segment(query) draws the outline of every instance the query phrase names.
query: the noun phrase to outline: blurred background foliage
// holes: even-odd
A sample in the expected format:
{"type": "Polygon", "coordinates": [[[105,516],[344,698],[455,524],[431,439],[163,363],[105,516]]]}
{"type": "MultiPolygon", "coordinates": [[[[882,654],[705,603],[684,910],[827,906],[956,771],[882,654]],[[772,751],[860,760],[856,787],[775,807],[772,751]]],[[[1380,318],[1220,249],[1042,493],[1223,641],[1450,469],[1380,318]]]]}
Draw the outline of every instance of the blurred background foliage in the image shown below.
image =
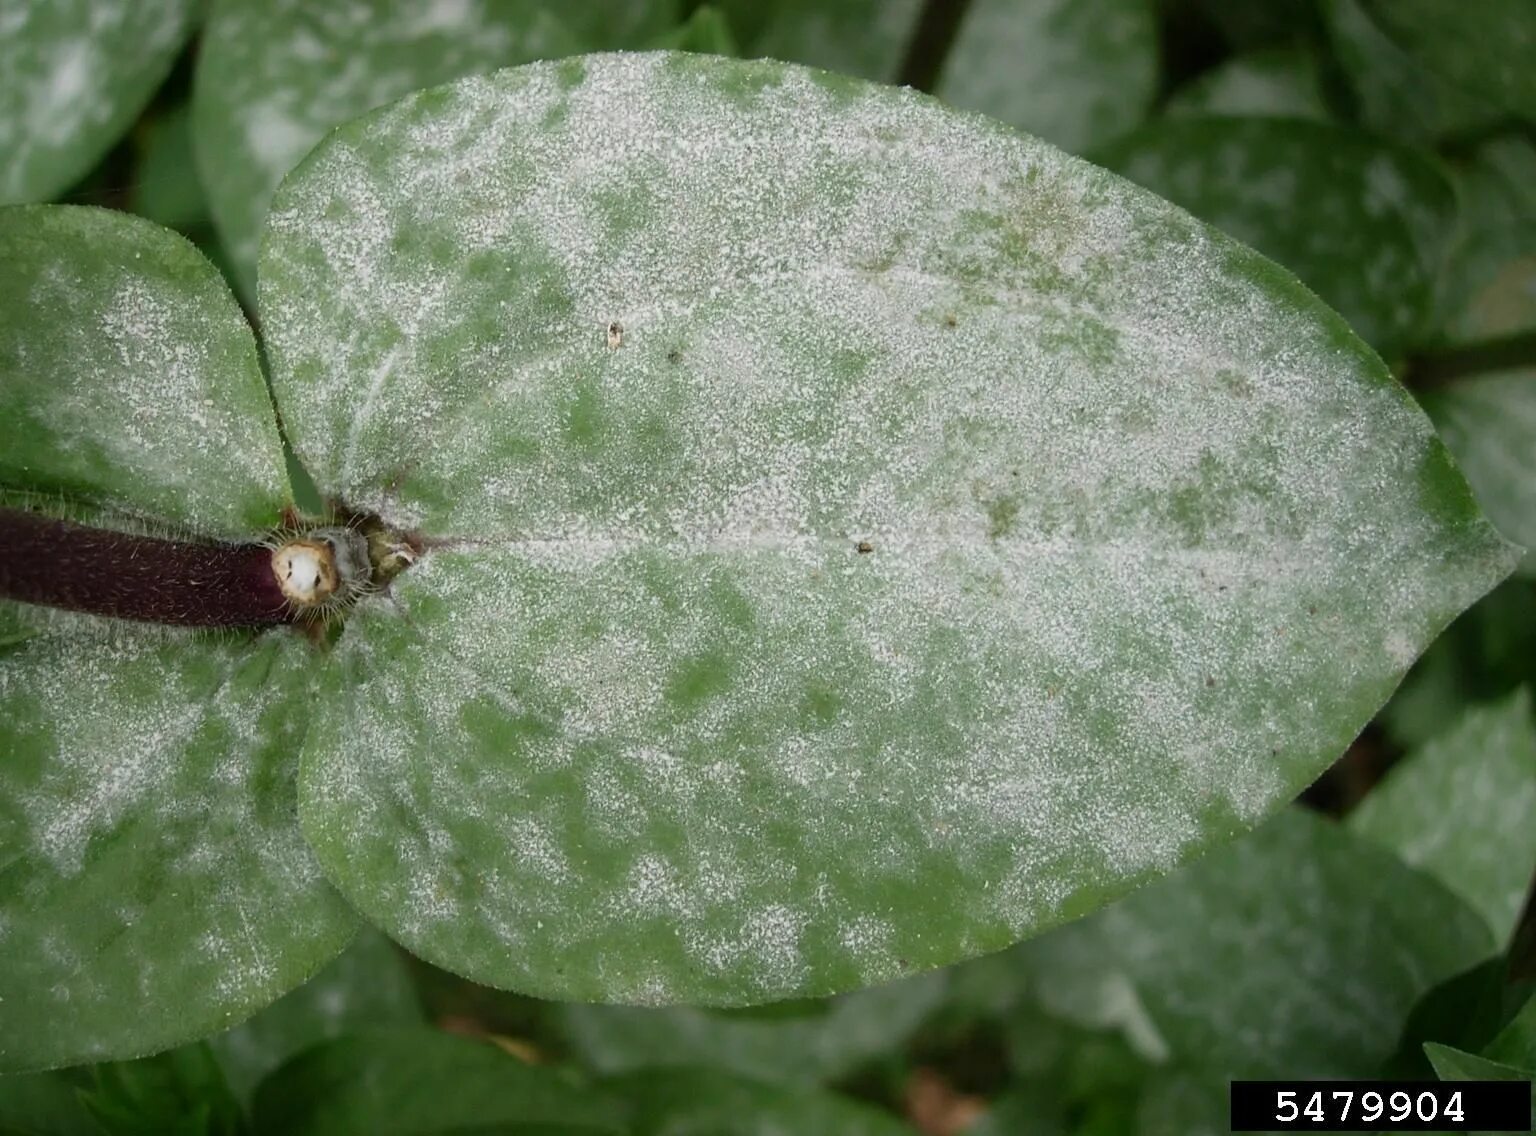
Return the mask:
{"type": "MultiPolygon", "coordinates": [[[[0,1079],[0,1133],[279,1133],[1194,1133],[1223,1131],[1229,1077],[1531,1076],[1536,1067],[1536,931],[1530,896],[1536,860],[1536,561],[1528,555],[1517,575],[1466,613],[1419,662],[1374,724],[1295,807],[1249,837],[1095,915],[1002,954],[879,989],[742,1011],[557,1005],[481,988],[409,958],[371,930],[306,985],[225,1035],[138,1061],[0,1079]]],[[[1345,316],[1421,400],[1492,518],[1517,543],[1536,546],[1536,12],[1530,0],[874,0],[337,0],[0,0],[0,201],[63,201],[130,210],[188,235],[221,269],[254,318],[260,318],[255,261],[266,206],[279,180],[331,126],[411,90],[498,67],[584,51],[657,48],[781,58],[929,91],[952,104],[992,115],[1144,184],[1281,262],[1345,316]]]]}

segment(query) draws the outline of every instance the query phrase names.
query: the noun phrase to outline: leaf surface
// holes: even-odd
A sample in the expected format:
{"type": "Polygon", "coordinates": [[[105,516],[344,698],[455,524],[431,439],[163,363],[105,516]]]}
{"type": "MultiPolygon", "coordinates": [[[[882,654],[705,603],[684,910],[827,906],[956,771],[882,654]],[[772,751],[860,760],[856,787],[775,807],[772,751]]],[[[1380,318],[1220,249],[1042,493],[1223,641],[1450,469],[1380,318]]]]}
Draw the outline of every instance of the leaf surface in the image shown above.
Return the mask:
{"type": "Polygon", "coordinates": [[[1536,120],[1536,8],[1526,0],[1483,0],[1467,9],[1435,0],[1366,0],[1366,8],[1379,27],[1410,56],[1451,84],[1527,120],[1536,120]]]}
{"type": "Polygon", "coordinates": [[[1536,814],[1536,727],[1532,723],[1529,691],[1523,689],[1494,706],[1469,709],[1457,724],[1396,765],[1350,816],[1349,825],[1358,833],[1396,852],[1406,861],[1441,880],[1484,916],[1497,940],[1504,943],[1513,932],[1536,869],[1536,827],[1529,822],[1536,814]]]}
{"type": "Polygon", "coordinates": [[[1219,1092],[1222,1078],[1335,1078],[1372,1076],[1393,1050],[1411,1009],[1426,991],[1495,953],[1494,939],[1479,915],[1435,880],[1343,828],[1297,808],[1280,814],[1250,835],[1106,910],[1016,949],[1019,964],[1029,969],[1048,1008],[1084,1024],[1118,1025],[1137,1038],[1149,1057],[1220,1075],[1209,1082],[1219,1092]]]}
{"type": "Polygon", "coordinates": [[[639,1072],[603,1081],[603,1088],[626,1101],[632,1136],[778,1136],[782,1133],[836,1133],[840,1136],[911,1136],[912,1130],[895,1119],[872,1108],[829,1092],[772,1085],[714,1069],[679,1068],[639,1072]]]}
{"type": "Polygon", "coordinates": [[[1190,81],[1174,92],[1163,109],[1167,115],[1207,115],[1291,117],[1327,121],[1333,117],[1324,95],[1319,59],[1313,52],[1296,47],[1271,49],[1235,56],[1190,81]]]}
{"type": "Polygon", "coordinates": [[[1365,346],[1287,274],[1161,200],[1049,146],[923,97],[785,65],[659,54],[575,59],[507,71],[418,94],[342,128],[317,150],[280,192],[264,248],[261,303],[277,392],[297,450],[324,489],[423,533],[422,560],[350,617],[307,741],[301,793],[305,833],[348,898],[413,952],[480,981],[568,999],[738,1004],[843,991],[988,951],[1095,907],[1272,811],[1343,750],[1429,639],[1511,565],[1417,408],[1365,346]]]}
{"type": "Polygon", "coordinates": [[[1163,120],[1094,153],[1095,160],[1159,193],[1285,265],[1349,320],[1358,333],[1389,358],[1413,343],[1434,338],[1426,324],[1433,308],[1435,284],[1454,221],[1455,201],[1449,180],[1431,158],[1347,128],[1295,119],[1208,117],[1163,120]]]}
{"type": "Polygon", "coordinates": [[[247,538],[274,525],[289,497],[281,446],[250,327],[215,268],[184,239],[140,218],[84,206],[21,206],[0,210],[0,399],[0,488],[74,500],[194,530],[204,536],[247,538]]]}
{"type": "Polygon", "coordinates": [[[719,6],[737,32],[744,51],[749,55],[806,64],[845,74],[887,83],[897,83],[907,48],[916,31],[923,0],[779,0],[769,5],[756,0],[722,0],[719,6]]]}
{"type": "Polygon", "coordinates": [[[189,0],[0,0],[0,203],[43,201],[58,194],[87,172],[132,123],[166,75],[193,26],[197,5],[189,0]]]}
{"type": "Polygon", "coordinates": [[[213,0],[199,52],[193,104],[195,146],[215,219],[244,296],[254,296],[258,245],[271,196],[283,177],[328,130],[352,117],[416,89],[519,62],[602,48],[636,46],[673,23],[675,4],[668,0],[564,0],[557,5],[538,0],[466,0],[426,5],[377,0],[321,5],[306,0],[213,0]]]}

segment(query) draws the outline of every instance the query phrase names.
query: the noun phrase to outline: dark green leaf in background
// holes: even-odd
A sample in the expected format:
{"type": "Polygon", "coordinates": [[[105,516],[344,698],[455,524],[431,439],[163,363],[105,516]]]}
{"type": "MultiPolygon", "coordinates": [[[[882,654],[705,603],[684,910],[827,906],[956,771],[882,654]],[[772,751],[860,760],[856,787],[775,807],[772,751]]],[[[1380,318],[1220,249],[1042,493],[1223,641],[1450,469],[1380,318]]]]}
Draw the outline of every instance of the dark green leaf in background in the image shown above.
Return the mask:
{"type": "Polygon", "coordinates": [[[1454,221],[1454,193],[1445,175],[1432,158],[1343,127],[1292,119],[1211,117],[1159,121],[1093,154],[1094,159],[1177,203],[1286,266],[1349,320],[1354,329],[1388,358],[1433,334],[1426,325],[1433,308],[1434,290],[1454,221]]]}
{"type": "Polygon", "coordinates": [[[912,1136],[912,1130],[892,1117],[843,1097],[803,1087],[779,1087],[715,1069],[676,1068],[637,1072],[601,1082],[604,1089],[626,1103],[631,1136],[784,1136],[803,1133],[825,1133],[840,1136],[912,1136]]]}
{"type": "Polygon", "coordinates": [[[1157,68],[1156,32],[1151,2],[1141,0],[971,0],[933,92],[953,105],[986,113],[1070,151],[1083,152],[1133,128],[1143,119],[1155,88],[1157,68]]]}
{"type": "Polygon", "coordinates": [[[144,1060],[97,1065],[93,1070],[94,1086],[81,1094],[86,1108],[112,1136],[238,1136],[244,1130],[241,1110],[223,1077],[222,1069],[205,1043],[183,1046],[144,1060]]]}
{"type": "Polygon", "coordinates": [[[1507,942],[1525,902],[1536,867],[1536,725],[1532,720],[1529,691],[1524,688],[1499,704],[1471,709],[1446,731],[1394,767],[1348,818],[1351,829],[1397,853],[1403,860],[1440,880],[1485,917],[1497,942],[1507,942]]]}
{"type": "Polygon", "coordinates": [[[755,0],[722,0],[719,6],[737,34],[743,54],[805,64],[885,83],[896,82],[922,10],[922,0],[778,0],[774,4],[755,0]]]}
{"type": "Polygon", "coordinates": [[[1235,56],[1186,83],[1170,97],[1163,110],[1169,116],[1211,115],[1291,117],[1327,121],[1333,117],[1324,95],[1318,57],[1310,49],[1274,48],[1244,56],[1235,56]]]}
{"type": "Polygon", "coordinates": [[[1381,29],[1409,55],[1443,80],[1508,112],[1536,123],[1536,5],[1527,0],[1475,0],[1461,5],[1440,0],[1365,0],[1366,9],[1381,29]]]}
{"type": "Polygon", "coordinates": [[[87,172],[128,128],[166,75],[192,29],[198,6],[193,0],[0,0],[0,203],[41,201],[55,196],[87,172]]]}
{"type": "Polygon", "coordinates": [[[257,1082],[289,1058],[313,1044],[351,1031],[378,1026],[422,1024],[423,1015],[409,972],[397,949],[380,932],[364,927],[344,951],[307,982],[245,1022],[208,1040],[237,1099],[248,1103],[257,1082]]]}
{"type": "Polygon", "coordinates": [[[427,1029],[374,1030],[322,1042],[283,1065],[257,1087],[253,1112],[258,1133],[286,1136],[427,1136],[456,1128],[505,1124],[558,1124],[621,1133],[618,1108],[611,1096],[580,1083],[564,1072],[528,1066],[489,1043],[427,1029]]]}

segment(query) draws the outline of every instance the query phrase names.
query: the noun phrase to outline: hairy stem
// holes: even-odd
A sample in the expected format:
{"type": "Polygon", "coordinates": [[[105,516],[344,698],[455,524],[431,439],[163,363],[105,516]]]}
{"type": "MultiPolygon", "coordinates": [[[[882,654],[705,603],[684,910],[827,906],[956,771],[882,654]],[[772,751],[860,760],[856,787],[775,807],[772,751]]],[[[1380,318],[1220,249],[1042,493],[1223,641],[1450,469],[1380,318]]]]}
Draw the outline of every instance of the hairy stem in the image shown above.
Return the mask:
{"type": "Polygon", "coordinates": [[[98,615],[181,626],[234,627],[286,624],[294,618],[273,571],[271,550],[263,545],[178,541],[90,527],[24,510],[0,508],[0,598],[98,615]]]}

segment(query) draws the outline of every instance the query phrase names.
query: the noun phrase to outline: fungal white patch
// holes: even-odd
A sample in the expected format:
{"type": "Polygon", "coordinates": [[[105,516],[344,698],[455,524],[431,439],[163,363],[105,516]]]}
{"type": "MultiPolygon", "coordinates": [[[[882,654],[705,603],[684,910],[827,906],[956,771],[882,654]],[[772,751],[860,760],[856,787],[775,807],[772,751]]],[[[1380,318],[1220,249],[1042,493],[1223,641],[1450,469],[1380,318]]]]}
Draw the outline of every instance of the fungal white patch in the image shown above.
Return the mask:
{"type": "Polygon", "coordinates": [[[291,784],[303,721],[284,700],[305,693],[306,646],[287,634],[256,643],[75,617],[66,621],[37,621],[38,634],[0,658],[0,742],[7,753],[28,758],[0,767],[0,808],[24,821],[0,841],[10,884],[0,904],[0,919],[8,929],[7,965],[0,977],[0,1055],[27,1063],[79,1060],[82,1036],[119,1057],[183,1035],[189,1021],[211,1030],[271,1000],[304,977],[351,932],[353,918],[335,899],[283,802],[285,781],[291,784]],[[161,1020],[123,1019],[119,1007],[130,1003],[178,1005],[172,1037],[161,1020]],[[126,890],[118,903],[102,903],[122,880],[160,880],[153,894],[126,890]]]}
{"type": "Polygon", "coordinates": [[[307,830],[348,896],[427,958],[542,995],[738,1002],[814,993],[863,978],[948,962],[1057,921],[1071,897],[1129,888],[1276,807],[1343,749],[1427,640],[1508,566],[1490,531],[1423,503],[1438,453],[1423,415],[1331,314],[1247,253],[1162,201],[1051,148],[910,94],[845,88],[777,64],[728,72],[748,89],[719,89],[720,64],[648,54],[519,69],[407,100],[342,129],[283,190],[272,217],[267,265],[285,284],[264,298],[278,395],[332,471],[347,501],[414,518],[437,543],[391,586],[390,604],[360,606],[336,650],[356,697],[321,708],[306,797],[307,830]],[[519,856],[520,825],[532,820],[560,854],[519,856]],[[600,332],[616,315],[643,332],[610,352],[600,332]],[[1398,658],[1380,649],[1386,627],[1406,637],[1398,658]],[[475,879],[446,870],[473,854],[475,879]],[[387,358],[388,382],[360,399],[387,358]]]}

